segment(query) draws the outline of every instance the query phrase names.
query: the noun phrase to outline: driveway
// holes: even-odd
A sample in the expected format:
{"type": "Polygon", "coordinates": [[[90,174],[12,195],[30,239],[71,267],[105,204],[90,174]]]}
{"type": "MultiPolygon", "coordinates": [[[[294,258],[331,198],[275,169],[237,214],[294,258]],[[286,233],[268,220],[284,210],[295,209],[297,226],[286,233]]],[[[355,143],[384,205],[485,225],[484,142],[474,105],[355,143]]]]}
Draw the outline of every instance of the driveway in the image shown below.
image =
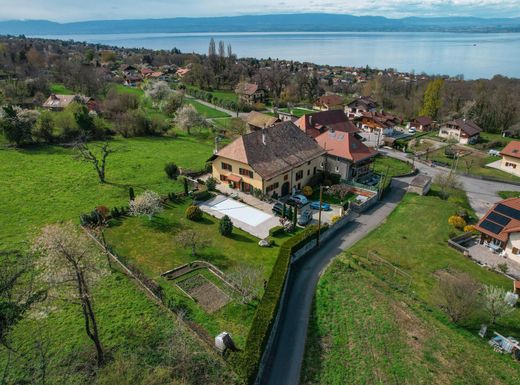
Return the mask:
{"type": "MultiPolygon", "coordinates": [[[[462,175],[458,175],[458,179],[462,182],[463,188],[467,194],[471,205],[479,217],[483,216],[493,204],[501,200],[497,193],[500,191],[520,191],[520,186],[515,185],[504,182],[495,182],[487,181],[462,175]]],[[[435,177],[436,175],[448,173],[451,170],[441,167],[432,167],[423,163],[415,161],[415,165],[421,173],[435,177]]],[[[410,161],[406,154],[398,151],[393,150],[381,149],[380,152],[385,155],[402,160],[410,161]]],[[[401,178],[399,179],[409,183],[413,177],[401,178]]]]}
{"type": "Polygon", "coordinates": [[[319,250],[300,259],[292,266],[291,278],[288,283],[286,295],[282,306],[278,331],[274,339],[271,355],[267,359],[267,364],[260,382],[264,385],[298,385],[304,352],[309,317],[317,283],[322,272],[332,259],[361,239],[381,224],[399,203],[405,192],[406,184],[400,181],[393,181],[393,187],[384,200],[349,224],[321,247],[319,250]]]}

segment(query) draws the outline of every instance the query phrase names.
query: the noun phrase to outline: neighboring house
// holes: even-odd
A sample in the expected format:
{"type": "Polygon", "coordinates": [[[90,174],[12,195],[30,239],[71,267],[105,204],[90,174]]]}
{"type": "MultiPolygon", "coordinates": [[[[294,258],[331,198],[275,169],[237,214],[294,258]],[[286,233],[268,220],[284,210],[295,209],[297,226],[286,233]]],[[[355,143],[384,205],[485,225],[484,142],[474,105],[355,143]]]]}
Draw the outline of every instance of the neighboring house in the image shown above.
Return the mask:
{"type": "Polygon", "coordinates": [[[481,233],[480,242],[483,244],[489,244],[501,249],[505,256],[515,261],[520,263],[520,198],[510,198],[501,201],[494,205],[478,223],[475,227],[481,233]]]}
{"type": "Polygon", "coordinates": [[[432,179],[431,177],[423,174],[420,174],[415,177],[410,183],[408,188],[408,192],[420,194],[418,195],[426,195],[429,191],[431,187],[432,179]]]}
{"type": "Polygon", "coordinates": [[[242,136],[223,148],[210,158],[213,170],[213,177],[225,183],[229,183],[230,187],[245,192],[252,192],[255,188],[269,195],[284,196],[307,185],[311,177],[319,172],[325,152],[315,141],[306,135],[291,122],[282,122],[261,130],[252,132],[242,136]]]}
{"type": "Polygon", "coordinates": [[[363,112],[360,117],[355,119],[359,128],[366,132],[377,133],[384,135],[391,135],[394,131],[394,127],[398,126],[402,124],[402,119],[393,115],[380,111],[382,112],[363,112]]]}
{"type": "Polygon", "coordinates": [[[298,127],[310,137],[314,138],[329,130],[348,132],[359,132],[358,128],[351,122],[342,110],[331,110],[329,111],[323,111],[304,115],[298,119],[295,123],[298,127]]]}
{"type": "Polygon", "coordinates": [[[295,122],[299,119],[297,116],[293,115],[291,111],[289,112],[281,111],[277,110],[278,118],[281,121],[288,121],[295,122]]]}
{"type": "Polygon", "coordinates": [[[243,82],[236,85],[235,92],[238,96],[239,101],[246,104],[252,105],[256,103],[261,103],[265,102],[266,98],[266,91],[258,86],[257,84],[253,83],[247,83],[243,82]]]}
{"type": "Polygon", "coordinates": [[[433,119],[427,116],[420,116],[411,120],[408,125],[408,128],[413,128],[417,131],[422,132],[428,132],[432,130],[433,130],[433,119]]]}
{"type": "Polygon", "coordinates": [[[313,108],[320,111],[338,110],[344,110],[344,102],[342,97],[338,95],[332,94],[330,95],[324,95],[319,98],[314,104],[313,108]]]}
{"type": "Polygon", "coordinates": [[[439,133],[439,137],[446,138],[444,139],[454,140],[461,144],[472,144],[477,142],[479,138],[480,133],[482,130],[477,124],[472,121],[468,119],[455,119],[457,120],[450,121],[441,125],[439,133]]]}
{"type": "Polygon", "coordinates": [[[175,74],[180,78],[182,78],[186,76],[190,71],[190,68],[178,68],[175,74]]]}
{"type": "Polygon", "coordinates": [[[500,153],[502,159],[500,165],[500,169],[513,175],[520,176],[520,141],[511,141],[500,153]]]}
{"type": "Polygon", "coordinates": [[[364,96],[357,99],[350,103],[346,106],[345,111],[349,118],[361,117],[363,113],[367,113],[370,112],[375,113],[377,109],[377,104],[370,96],[364,96]]]}
{"type": "Polygon", "coordinates": [[[378,151],[368,147],[355,137],[355,133],[330,130],[316,137],[316,141],[327,153],[326,158],[321,168],[319,169],[340,175],[342,179],[346,180],[355,179],[363,176],[370,172],[370,167],[374,157],[378,155],[378,151]]]}
{"type": "Polygon", "coordinates": [[[74,102],[86,105],[89,111],[97,111],[97,103],[93,98],[81,95],[65,95],[51,94],[47,100],[43,103],[42,107],[45,108],[56,111],[59,111],[64,109],[72,103],[74,102]]]}
{"type": "Polygon", "coordinates": [[[264,128],[269,127],[281,121],[276,117],[254,111],[252,111],[248,114],[247,123],[249,131],[253,131],[260,130],[264,128]]]}

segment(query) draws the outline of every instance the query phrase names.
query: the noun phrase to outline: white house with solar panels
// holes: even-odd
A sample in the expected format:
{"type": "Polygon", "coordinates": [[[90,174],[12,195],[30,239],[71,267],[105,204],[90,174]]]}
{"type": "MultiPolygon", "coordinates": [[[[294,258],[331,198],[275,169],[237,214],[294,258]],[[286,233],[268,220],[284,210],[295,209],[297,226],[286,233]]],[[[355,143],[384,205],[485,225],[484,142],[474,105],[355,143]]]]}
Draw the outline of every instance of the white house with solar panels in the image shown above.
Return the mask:
{"type": "Polygon", "coordinates": [[[477,224],[476,228],[481,234],[480,243],[490,247],[493,250],[510,259],[520,263],[520,198],[509,198],[495,204],[477,224]]]}

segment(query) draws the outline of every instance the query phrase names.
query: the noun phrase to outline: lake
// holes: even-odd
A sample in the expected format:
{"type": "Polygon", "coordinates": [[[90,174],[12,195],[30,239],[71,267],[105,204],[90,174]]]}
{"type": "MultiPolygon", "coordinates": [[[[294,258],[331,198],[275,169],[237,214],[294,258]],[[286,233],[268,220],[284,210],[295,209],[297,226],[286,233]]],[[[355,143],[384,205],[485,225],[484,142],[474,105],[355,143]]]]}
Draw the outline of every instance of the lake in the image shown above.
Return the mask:
{"type": "Polygon", "coordinates": [[[221,40],[231,44],[235,53],[240,57],[275,58],[312,62],[319,64],[354,66],[368,66],[382,69],[387,68],[395,68],[401,71],[414,71],[418,73],[455,75],[463,74],[466,79],[489,78],[496,74],[520,78],[520,33],[505,33],[475,34],[471,33],[391,32],[303,33],[168,33],[130,34],[53,35],[37,36],[46,38],[69,39],[131,48],[168,49],[177,48],[184,52],[206,53],[210,39],[221,40]]]}

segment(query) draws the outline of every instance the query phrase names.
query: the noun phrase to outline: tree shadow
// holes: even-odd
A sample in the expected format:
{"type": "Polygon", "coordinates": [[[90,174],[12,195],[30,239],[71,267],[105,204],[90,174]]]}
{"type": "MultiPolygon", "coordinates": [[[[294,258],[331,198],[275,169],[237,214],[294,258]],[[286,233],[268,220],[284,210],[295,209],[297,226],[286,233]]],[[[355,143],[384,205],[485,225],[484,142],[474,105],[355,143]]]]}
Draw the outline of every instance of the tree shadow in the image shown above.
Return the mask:
{"type": "Polygon", "coordinates": [[[173,222],[164,217],[156,216],[150,220],[146,219],[144,222],[144,226],[151,229],[162,232],[172,232],[175,230],[181,229],[183,227],[177,222],[173,222]]]}
{"type": "Polygon", "coordinates": [[[228,238],[238,242],[249,243],[255,243],[255,241],[248,237],[242,234],[232,233],[228,238]]]}

